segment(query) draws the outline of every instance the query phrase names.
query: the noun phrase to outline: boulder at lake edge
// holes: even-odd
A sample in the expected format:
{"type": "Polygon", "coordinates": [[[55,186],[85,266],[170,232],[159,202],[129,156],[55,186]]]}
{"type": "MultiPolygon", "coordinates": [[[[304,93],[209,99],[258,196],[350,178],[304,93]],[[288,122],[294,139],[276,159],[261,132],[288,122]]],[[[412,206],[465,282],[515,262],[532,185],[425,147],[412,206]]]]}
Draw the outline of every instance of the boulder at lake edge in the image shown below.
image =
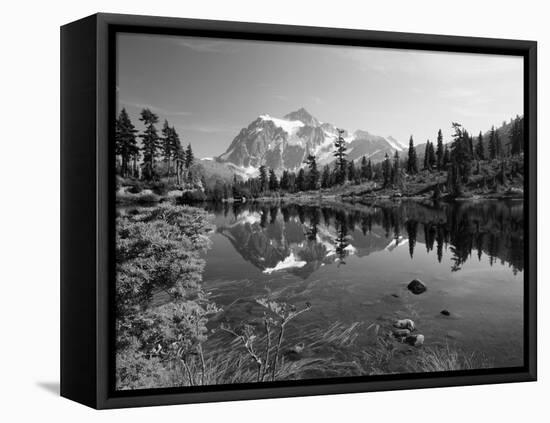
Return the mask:
{"type": "Polygon", "coordinates": [[[423,345],[424,341],[424,335],[420,334],[416,335],[410,335],[405,338],[405,342],[406,342],[410,345],[418,347],[419,346],[423,345]]]}
{"type": "Polygon", "coordinates": [[[402,338],[410,335],[410,330],[408,329],[394,329],[393,332],[394,337],[398,338],[402,338]]]}
{"type": "Polygon", "coordinates": [[[399,319],[401,320],[396,320],[393,324],[394,327],[398,329],[408,329],[409,331],[413,331],[415,330],[415,326],[414,322],[410,319],[399,319]]]}
{"type": "Polygon", "coordinates": [[[427,290],[427,288],[425,284],[419,280],[418,279],[414,279],[409,283],[407,287],[409,291],[410,291],[414,294],[417,295],[421,294],[427,290]]]}

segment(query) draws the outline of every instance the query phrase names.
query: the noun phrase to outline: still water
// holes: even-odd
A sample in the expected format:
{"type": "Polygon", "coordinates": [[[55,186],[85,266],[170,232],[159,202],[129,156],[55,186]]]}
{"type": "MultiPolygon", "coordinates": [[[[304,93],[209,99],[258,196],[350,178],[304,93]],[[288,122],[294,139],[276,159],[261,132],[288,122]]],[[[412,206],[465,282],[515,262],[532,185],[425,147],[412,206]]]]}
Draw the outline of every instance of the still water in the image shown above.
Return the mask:
{"type": "Polygon", "coordinates": [[[411,318],[425,338],[425,345],[450,345],[468,353],[479,353],[488,358],[494,367],[523,366],[523,250],[523,202],[482,201],[430,207],[411,202],[402,202],[387,206],[343,205],[324,207],[289,205],[223,205],[207,208],[213,214],[216,229],[211,236],[212,248],[207,252],[203,286],[224,310],[224,320],[237,325],[258,318],[260,311],[255,299],[266,295],[299,306],[311,302],[312,309],[298,318],[289,331],[289,345],[300,340],[314,328],[322,330],[337,324],[348,325],[359,323],[354,349],[366,348],[371,340],[373,324],[387,328],[395,318],[411,318]],[[406,289],[412,279],[420,279],[429,289],[417,296],[406,289]],[[449,310],[449,317],[440,313],[449,310]]]}

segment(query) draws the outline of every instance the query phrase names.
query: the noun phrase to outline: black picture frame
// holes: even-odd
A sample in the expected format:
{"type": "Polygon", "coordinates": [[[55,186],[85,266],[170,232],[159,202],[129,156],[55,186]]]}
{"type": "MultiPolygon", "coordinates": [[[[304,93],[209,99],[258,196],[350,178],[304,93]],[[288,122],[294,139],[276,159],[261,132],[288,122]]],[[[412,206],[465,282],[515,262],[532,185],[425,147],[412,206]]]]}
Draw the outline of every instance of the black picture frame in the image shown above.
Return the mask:
{"type": "Polygon", "coordinates": [[[525,41],[295,26],[110,14],[99,13],[61,27],[61,395],[96,409],[344,393],[532,381],[537,377],[537,327],[536,314],[537,269],[536,257],[537,219],[536,178],[537,100],[537,44],[533,41],[525,41]],[[113,293],[114,179],[111,138],[114,129],[115,83],[115,36],[116,32],[130,32],[289,42],[513,55],[524,58],[524,103],[526,143],[525,158],[528,171],[525,180],[525,221],[524,348],[524,367],[435,373],[342,378],[310,381],[268,382],[255,384],[145,390],[114,392],[112,347],[113,293]]]}

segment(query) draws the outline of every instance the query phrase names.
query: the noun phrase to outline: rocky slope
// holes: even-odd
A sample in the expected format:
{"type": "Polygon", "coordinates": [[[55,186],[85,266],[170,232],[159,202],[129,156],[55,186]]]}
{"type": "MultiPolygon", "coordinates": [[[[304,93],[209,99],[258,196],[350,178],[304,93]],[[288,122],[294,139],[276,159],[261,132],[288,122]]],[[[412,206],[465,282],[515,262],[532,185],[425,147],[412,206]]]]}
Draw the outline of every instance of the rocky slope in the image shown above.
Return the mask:
{"type": "MultiPolygon", "coordinates": [[[[317,158],[319,164],[327,164],[333,161],[333,144],[337,134],[337,129],[333,124],[321,122],[306,110],[302,108],[286,115],[282,118],[277,118],[267,115],[261,115],[240,131],[238,135],[234,138],[226,152],[216,159],[220,162],[232,163],[244,172],[252,174],[259,166],[264,165],[279,172],[285,169],[296,170],[303,166],[308,154],[314,154],[317,158]]],[[[344,136],[348,146],[348,158],[356,160],[365,156],[375,162],[383,160],[386,153],[390,155],[397,151],[403,151],[404,147],[392,137],[386,137],[378,136],[362,130],[358,130],[352,133],[345,131],[344,136]]]]}

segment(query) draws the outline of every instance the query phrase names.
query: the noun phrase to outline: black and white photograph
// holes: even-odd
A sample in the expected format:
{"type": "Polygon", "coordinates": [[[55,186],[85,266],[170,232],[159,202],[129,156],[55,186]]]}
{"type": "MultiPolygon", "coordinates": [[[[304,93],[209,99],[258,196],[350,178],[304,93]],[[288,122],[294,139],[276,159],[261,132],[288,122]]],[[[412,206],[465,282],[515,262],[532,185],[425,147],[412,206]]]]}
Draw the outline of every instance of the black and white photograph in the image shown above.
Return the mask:
{"type": "Polygon", "coordinates": [[[223,385],[519,368],[524,367],[524,175],[524,62],[521,56],[242,40],[119,32],[116,39],[116,119],[112,155],[116,201],[115,244],[115,387],[117,391],[223,385]]]}
{"type": "Polygon", "coordinates": [[[509,423],[545,421],[550,367],[543,364],[550,347],[550,308],[546,256],[550,251],[550,196],[545,193],[550,177],[550,127],[544,120],[550,113],[550,32],[543,2],[463,0],[452,6],[436,0],[378,2],[290,0],[272,2],[207,0],[196,2],[112,0],[42,2],[31,0],[4,5],[2,87],[4,109],[2,240],[2,372],[0,422],[51,420],[84,423],[165,423],[182,420],[192,423],[350,423],[354,421],[425,423],[509,423]]]}

